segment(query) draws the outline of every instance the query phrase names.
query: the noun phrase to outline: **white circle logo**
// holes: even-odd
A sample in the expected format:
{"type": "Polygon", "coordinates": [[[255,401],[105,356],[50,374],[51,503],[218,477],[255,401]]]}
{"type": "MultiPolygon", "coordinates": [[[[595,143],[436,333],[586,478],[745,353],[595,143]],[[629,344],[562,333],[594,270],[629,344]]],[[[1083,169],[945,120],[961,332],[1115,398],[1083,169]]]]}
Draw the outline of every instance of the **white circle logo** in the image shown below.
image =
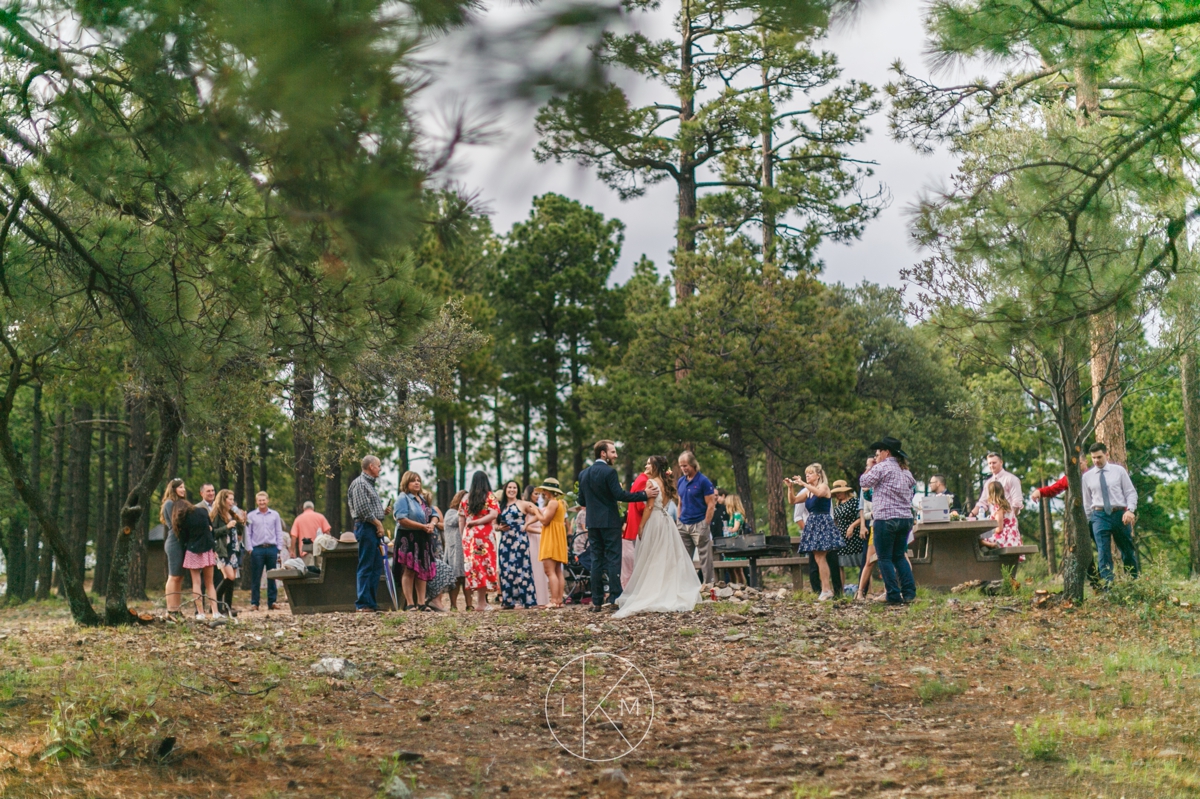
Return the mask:
{"type": "Polygon", "coordinates": [[[650,684],[640,670],[629,659],[608,653],[589,653],[574,658],[562,667],[551,680],[545,699],[546,721],[552,735],[562,748],[575,757],[594,762],[617,760],[633,752],[647,736],[654,717],[654,698],[650,684]]]}

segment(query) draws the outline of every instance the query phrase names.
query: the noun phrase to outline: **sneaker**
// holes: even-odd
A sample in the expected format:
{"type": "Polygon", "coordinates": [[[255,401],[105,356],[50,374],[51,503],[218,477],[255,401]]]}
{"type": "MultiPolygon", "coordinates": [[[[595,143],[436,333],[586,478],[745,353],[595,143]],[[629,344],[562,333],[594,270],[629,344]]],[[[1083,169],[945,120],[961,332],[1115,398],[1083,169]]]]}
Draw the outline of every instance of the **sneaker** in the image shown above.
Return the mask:
{"type": "Polygon", "coordinates": [[[818,597],[817,602],[823,602],[828,601],[833,599],[834,595],[832,591],[822,592],[818,597]]]}
{"type": "Polygon", "coordinates": [[[197,613],[195,617],[197,621],[201,621],[202,622],[206,620],[205,614],[201,613],[197,613]]]}

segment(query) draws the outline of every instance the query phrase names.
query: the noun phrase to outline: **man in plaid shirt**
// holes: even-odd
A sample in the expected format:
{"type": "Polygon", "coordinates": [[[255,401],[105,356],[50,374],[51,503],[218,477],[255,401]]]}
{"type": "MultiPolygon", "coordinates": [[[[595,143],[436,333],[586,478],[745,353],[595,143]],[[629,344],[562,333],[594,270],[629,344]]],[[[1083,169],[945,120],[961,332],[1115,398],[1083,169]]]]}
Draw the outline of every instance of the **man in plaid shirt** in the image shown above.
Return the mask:
{"type": "Polygon", "coordinates": [[[373,612],[378,610],[376,596],[378,585],[384,566],[379,546],[380,540],[386,537],[382,521],[385,517],[385,509],[376,489],[375,484],[381,470],[381,461],[376,457],[368,454],[361,462],[362,473],[352,481],[348,487],[347,500],[350,513],[354,521],[354,533],[358,543],[357,596],[355,609],[359,612],[373,612]]]}
{"type": "Polygon", "coordinates": [[[915,599],[916,589],[912,570],[906,556],[909,535],[913,522],[911,506],[916,481],[907,467],[907,458],[898,439],[885,437],[870,446],[877,454],[867,460],[867,471],[858,479],[862,487],[872,489],[873,535],[879,570],[886,587],[886,602],[890,605],[907,604],[915,599]]]}

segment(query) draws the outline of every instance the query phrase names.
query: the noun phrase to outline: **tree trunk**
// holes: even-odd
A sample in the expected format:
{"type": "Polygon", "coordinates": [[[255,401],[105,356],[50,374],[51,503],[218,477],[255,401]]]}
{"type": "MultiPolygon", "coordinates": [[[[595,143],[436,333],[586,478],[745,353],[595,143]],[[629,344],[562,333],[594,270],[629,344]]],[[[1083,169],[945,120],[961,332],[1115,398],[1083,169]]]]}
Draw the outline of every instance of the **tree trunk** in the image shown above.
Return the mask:
{"type": "Polygon", "coordinates": [[[246,489],[246,462],[244,458],[240,457],[235,459],[234,476],[234,500],[236,505],[240,508],[245,509],[248,507],[246,489]]]}
{"type": "Polygon", "coordinates": [[[498,391],[494,396],[492,408],[493,414],[493,449],[496,478],[499,485],[504,486],[502,426],[500,410],[500,399],[498,391]]]}
{"type": "MultiPolygon", "coordinates": [[[[12,440],[10,426],[16,394],[20,386],[17,374],[12,374],[0,403],[0,457],[4,462],[15,490],[30,512],[38,517],[42,535],[53,550],[58,561],[62,587],[73,617],[77,623],[89,626],[98,624],[99,620],[88,598],[84,587],[82,574],[76,569],[70,541],[63,533],[51,510],[45,503],[41,493],[33,490],[23,458],[12,440]]],[[[21,364],[15,363],[13,371],[19,370],[21,364]]]]}
{"type": "Polygon", "coordinates": [[[316,501],[316,469],[314,448],[309,435],[315,400],[314,379],[312,373],[296,365],[293,392],[293,411],[294,423],[292,428],[293,442],[295,492],[294,513],[302,513],[304,501],[316,501]]]}
{"type": "MultiPolygon", "coordinates": [[[[344,502],[342,487],[342,454],[340,446],[335,440],[331,445],[332,452],[325,455],[326,474],[325,481],[324,512],[335,534],[344,531],[348,525],[344,526],[342,510],[344,502]]],[[[341,431],[342,418],[340,414],[340,403],[336,392],[331,390],[329,400],[329,413],[334,422],[336,430],[341,431]]]]}
{"type": "Polygon", "coordinates": [[[107,576],[104,568],[109,561],[108,539],[106,533],[108,510],[108,475],[107,464],[109,435],[107,408],[101,405],[99,417],[102,421],[99,432],[98,457],[95,502],[98,514],[93,533],[96,563],[93,581],[93,594],[104,595],[107,576]]]}
{"type": "MultiPolygon", "coordinates": [[[[62,477],[63,477],[66,425],[65,413],[59,410],[55,417],[55,424],[52,440],[52,468],[50,492],[50,511],[58,524],[62,518],[61,507],[62,477]]],[[[48,599],[52,583],[54,560],[56,556],[47,541],[39,561],[39,570],[38,585],[35,596],[38,600],[48,599]]]]}
{"type": "MultiPolygon", "coordinates": [[[[43,441],[43,432],[44,420],[41,406],[42,392],[42,384],[35,384],[33,388],[31,445],[30,458],[30,481],[33,492],[41,492],[41,452],[43,441]]],[[[40,552],[41,539],[36,516],[30,513],[27,531],[25,564],[27,569],[23,588],[22,599],[27,600],[34,598],[36,584],[39,576],[40,552]]]]}
{"type": "Polygon", "coordinates": [[[458,469],[457,488],[462,489],[467,488],[468,445],[467,427],[465,421],[460,423],[458,469]]]}
{"type": "Polygon", "coordinates": [[[453,484],[454,478],[453,433],[452,421],[446,408],[435,409],[434,427],[435,443],[435,459],[434,463],[437,501],[439,507],[447,507],[454,493],[453,484]]]}
{"type": "Polygon", "coordinates": [[[776,452],[781,445],[780,439],[776,437],[769,442],[766,448],[766,477],[768,526],[770,535],[783,536],[788,535],[788,508],[786,490],[783,482],[785,477],[782,463],[776,452]]]}
{"type": "Polygon", "coordinates": [[[732,465],[736,489],[744,507],[746,520],[753,529],[758,529],[754,510],[752,494],[752,486],[749,470],[749,461],[742,427],[738,422],[730,423],[728,432],[732,465]]]}
{"type": "MultiPolygon", "coordinates": [[[[681,147],[676,178],[677,188],[677,228],[676,261],[674,277],[676,298],[678,304],[694,294],[695,288],[691,273],[694,268],[688,257],[696,251],[697,192],[695,157],[695,145],[681,147]]],[[[685,0],[681,3],[679,24],[682,36],[679,52],[680,60],[679,91],[679,118],[681,128],[686,128],[695,118],[695,95],[693,23],[691,0],[685,0]]],[[[686,139],[682,132],[678,139],[682,145],[686,139]]]]}
{"type": "MultiPolygon", "coordinates": [[[[1081,441],[1082,415],[1082,400],[1078,369],[1075,364],[1064,358],[1062,367],[1065,373],[1055,382],[1062,386],[1055,416],[1063,449],[1068,487],[1065,504],[1064,523],[1067,546],[1063,561],[1064,596],[1078,603],[1083,601],[1086,576],[1093,559],[1090,530],[1082,503],[1081,441]]],[[[1064,350],[1069,351],[1064,341],[1064,350]]]]}
{"type": "Polygon", "coordinates": [[[1057,558],[1052,515],[1048,499],[1043,499],[1038,503],[1041,510],[1043,533],[1044,554],[1047,560],[1050,575],[1057,574],[1057,558]]]}
{"type": "Polygon", "coordinates": [[[259,491],[268,491],[268,462],[270,451],[269,444],[268,433],[265,427],[260,426],[259,431],[258,449],[259,465],[259,491]]]}
{"type": "Polygon", "coordinates": [[[526,396],[522,401],[522,476],[523,484],[527,486],[531,483],[531,436],[532,432],[531,403],[526,396]]]}
{"type": "Polygon", "coordinates": [[[162,482],[171,453],[177,450],[179,432],[183,424],[173,400],[163,397],[158,400],[159,431],[153,454],[139,480],[132,484],[121,511],[121,526],[114,549],[109,577],[109,591],[106,598],[105,621],[113,625],[130,623],[132,617],[126,603],[126,587],[131,556],[144,518],[148,516],[154,487],[162,482]]]}
{"type": "Polygon", "coordinates": [[[557,479],[558,475],[559,458],[558,439],[558,406],[557,395],[552,393],[547,401],[545,412],[546,436],[546,476],[557,479]]]}
{"type": "Polygon", "coordinates": [[[1096,410],[1096,440],[1105,444],[1112,462],[1128,467],[1125,429],[1121,397],[1119,347],[1116,340],[1117,326],[1114,313],[1110,310],[1091,316],[1090,321],[1092,339],[1091,368],[1093,405],[1096,410]]]}
{"type": "Polygon", "coordinates": [[[70,445],[67,470],[68,480],[68,528],[70,532],[75,569],[80,578],[86,581],[85,570],[87,545],[90,529],[90,483],[93,428],[93,410],[89,403],[83,402],[74,407],[69,439],[70,445]]]}
{"type": "Polygon", "coordinates": [[[25,515],[18,506],[10,511],[8,528],[3,537],[3,551],[7,576],[4,600],[5,604],[19,604],[24,590],[24,581],[26,573],[25,560],[26,530],[25,515]]]}
{"type": "MultiPolygon", "coordinates": [[[[146,402],[143,397],[127,398],[126,413],[129,423],[129,440],[127,448],[127,466],[123,496],[127,498],[131,489],[141,481],[146,471],[147,465],[148,436],[146,414],[146,402]]],[[[146,544],[153,510],[143,514],[133,534],[133,540],[128,543],[130,550],[125,592],[127,597],[133,599],[146,599],[145,585],[148,553],[146,544]]],[[[123,529],[118,531],[117,540],[113,549],[114,562],[109,566],[109,595],[119,588],[112,583],[116,554],[125,535],[123,529]]]]}
{"type": "Polygon", "coordinates": [[[1190,572],[1193,577],[1200,577],[1200,370],[1200,356],[1194,348],[1188,348],[1183,354],[1181,368],[1181,386],[1183,403],[1186,461],[1188,476],[1189,520],[1189,554],[1190,572]]]}

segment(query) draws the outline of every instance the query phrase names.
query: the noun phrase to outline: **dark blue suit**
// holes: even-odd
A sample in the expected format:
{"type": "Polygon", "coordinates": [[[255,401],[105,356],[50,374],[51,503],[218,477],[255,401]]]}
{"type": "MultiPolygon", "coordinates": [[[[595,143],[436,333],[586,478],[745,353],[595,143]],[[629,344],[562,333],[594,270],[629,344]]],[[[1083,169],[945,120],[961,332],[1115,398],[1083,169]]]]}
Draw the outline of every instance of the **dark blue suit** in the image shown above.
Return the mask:
{"type": "Polygon", "coordinates": [[[623,520],[617,502],[648,502],[646,492],[628,492],[621,488],[616,471],[603,460],[598,460],[579,475],[579,502],[586,510],[585,518],[592,555],[591,584],[592,604],[597,607],[604,605],[603,575],[607,573],[609,586],[608,602],[614,602],[621,592],[620,569],[623,520]]]}

